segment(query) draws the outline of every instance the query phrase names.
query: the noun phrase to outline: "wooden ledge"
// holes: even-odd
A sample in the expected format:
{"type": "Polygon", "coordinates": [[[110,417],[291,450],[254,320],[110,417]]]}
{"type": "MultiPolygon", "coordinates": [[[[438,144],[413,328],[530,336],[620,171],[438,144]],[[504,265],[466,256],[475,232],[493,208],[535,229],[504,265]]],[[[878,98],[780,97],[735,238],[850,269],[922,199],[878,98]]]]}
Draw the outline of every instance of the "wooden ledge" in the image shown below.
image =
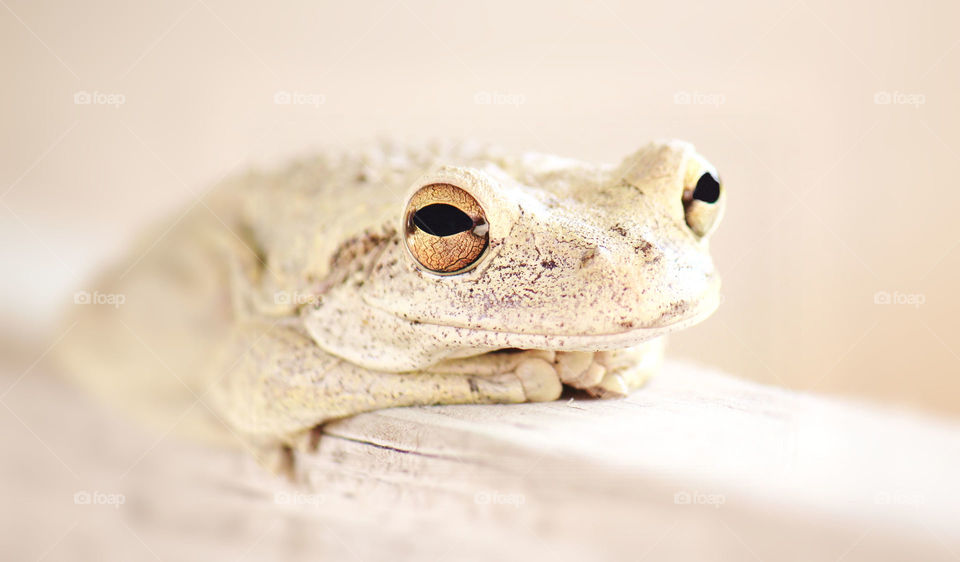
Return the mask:
{"type": "Polygon", "coordinates": [[[4,465],[0,490],[16,507],[1,520],[10,537],[21,537],[4,558],[35,558],[75,521],[76,525],[49,553],[48,559],[68,559],[77,548],[94,548],[100,558],[123,560],[150,552],[162,560],[236,556],[290,560],[471,559],[562,560],[952,560],[960,551],[960,427],[956,423],[761,386],[690,364],[673,362],[646,388],[620,401],[577,399],[540,404],[406,408],[374,412],[326,425],[318,451],[298,457],[298,485],[266,476],[242,453],[211,449],[132,428],[53,379],[30,375],[5,402],[3,434],[20,463],[4,465]],[[125,504],[111,508],[72,503],[76,490],[98,490],[124,494],[125,504]]]}

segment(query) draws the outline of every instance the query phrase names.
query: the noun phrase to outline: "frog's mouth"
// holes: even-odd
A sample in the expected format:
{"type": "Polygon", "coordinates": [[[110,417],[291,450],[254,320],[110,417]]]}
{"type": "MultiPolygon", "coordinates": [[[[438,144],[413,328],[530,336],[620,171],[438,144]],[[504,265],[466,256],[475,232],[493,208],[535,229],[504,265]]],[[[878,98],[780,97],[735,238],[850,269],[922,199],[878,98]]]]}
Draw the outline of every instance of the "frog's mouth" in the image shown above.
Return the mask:
{"type": "Polygon", "coordinates": [[[454,321],[442,318],[424,317],[411,310],[399,311],[378,301],[370,301],[355,293],[349,295],[353,300],[326,299],[320,308],[306,310],[303,319],[307,331],[318,346],[327,352],[367,368],[395,372],[403,372],[425,369],[440,361],[479,355],[502,349],[597,352],[632,348],[645,342],[699,323],[711,315],[720,303],[718,287],[683,305],[667,307],[651,319],[631,323],[611,321],[611,317],[598,317],[595,322],[586,322],[583,330],[577,331],[568,326],[564,332],[562,320],[558,319],[551,330],[549,320],[538,325],[491,321],[480,325],[459,325],[454,321]],[[381,337],[373,341],[363,333],[371,326],[381,327],[381,337]],[[351,322],[333,322],[337,318],[350,318],[351,322]],[[597,329],[589,331],[591,325],[597,329]]]}
{"type": "Polygon", "coordinates": [[[648,325],[628,328],[618,332],[566,334],[560,333],[529,333],[507,330],[470,327],[461,327],[421,320],[413,321],[427,329],[453,331],[463,345],[474,349],[471,354],[476,354],[478,348],[488,352],[507,349],[532,349],[562,351],[607,351],[632,347],[652,339],[696,325],[710,316],[719,306],[720,298],[717,296],[701,302],[694,310],[684,309],[683,314],[677,313],[676,309],[663,315],[648,325]]]}

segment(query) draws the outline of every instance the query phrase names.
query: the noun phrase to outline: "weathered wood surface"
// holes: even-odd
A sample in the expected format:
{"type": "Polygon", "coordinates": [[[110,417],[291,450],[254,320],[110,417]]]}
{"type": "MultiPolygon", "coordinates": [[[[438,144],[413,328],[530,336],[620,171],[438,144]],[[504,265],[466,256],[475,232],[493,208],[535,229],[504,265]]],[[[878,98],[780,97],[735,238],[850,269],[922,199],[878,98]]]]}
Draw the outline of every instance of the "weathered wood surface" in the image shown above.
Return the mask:
{"type": "Polygon", "coordinates": [[[3,398],[1,430],[6,451],[0,486],[4,499],[0,555],[3,560],[147,559],[424,560],[956,560],[960,552],[960,424],[764,387],[684,363],[671,363],[648,387],[621,401],[569,400],[543,404],[395,409],[366,414],[326,426],[318,452],[299,457],[297,485],[267,477],[241,453],[213,449],[133,428],[56,380],[33,372],[3,398]],[[105,505],[110,495],[76,505],[74,493],[123,494],[123,505],[105,505]]]}

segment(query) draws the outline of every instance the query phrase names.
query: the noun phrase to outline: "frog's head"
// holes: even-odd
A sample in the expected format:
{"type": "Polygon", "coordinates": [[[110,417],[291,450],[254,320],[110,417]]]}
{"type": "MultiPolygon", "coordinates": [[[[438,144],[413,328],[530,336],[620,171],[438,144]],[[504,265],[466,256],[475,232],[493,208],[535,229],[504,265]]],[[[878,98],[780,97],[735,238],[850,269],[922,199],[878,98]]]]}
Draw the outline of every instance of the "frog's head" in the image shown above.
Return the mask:
{"type": "Polygon", "coordinates": [[[396,216],[396,233],[358,283],[331,291],[318,311],[327,321],[306,324],[322,347],[366,366],[394,370],[417,369],[442,359],[506,348],[596,351],[628,347],[704,320],[718,305],[720,281],[708,251],[708,241],[723,212],[725,196],[715,169],[687,143],[673,141],[648,144],[616,166],[596,166],[554,157],[535,155],[441,167],[416,181],[396,216]],[[343,327],[363,324],[363,334],[343,327]],[[331,315],[341,315],[343,322],[330,322],[331,315]]]}

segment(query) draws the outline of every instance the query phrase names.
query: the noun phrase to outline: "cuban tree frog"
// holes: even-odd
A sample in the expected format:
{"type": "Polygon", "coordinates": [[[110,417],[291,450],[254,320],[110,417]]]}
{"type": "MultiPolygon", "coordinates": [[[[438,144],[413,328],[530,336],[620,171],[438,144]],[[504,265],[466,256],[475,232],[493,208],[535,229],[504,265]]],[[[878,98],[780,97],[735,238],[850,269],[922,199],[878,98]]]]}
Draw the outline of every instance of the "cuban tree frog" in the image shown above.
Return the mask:
{"type": "Polygon", "coordinates": [[[641,385],[660,363],[664,334],[695,324],[711,314],[719,302],[719,279],[708,251],[708,240],[722,213],[725,196],[715,169],[686,142],[651,142],[616,165],[598,165],[542,154],[512,154],[490,147],[459,144],[408,149],[385,145],[357,153],[300,160],[277,173],[249,173],[223,182],[170,222],[145,235],[136,250],[103,277],[97,291],[124,296],[122,306],[78,306],[78,319],[65,347],[70,372],[99,394],[143,417],[212,434],[229,433],[269,460],[269,450],[288,457],[325,421],[379,408],[427,404],[510,403],[557,400],[564,384],[602,398],[622,396],[641,385]]]}

